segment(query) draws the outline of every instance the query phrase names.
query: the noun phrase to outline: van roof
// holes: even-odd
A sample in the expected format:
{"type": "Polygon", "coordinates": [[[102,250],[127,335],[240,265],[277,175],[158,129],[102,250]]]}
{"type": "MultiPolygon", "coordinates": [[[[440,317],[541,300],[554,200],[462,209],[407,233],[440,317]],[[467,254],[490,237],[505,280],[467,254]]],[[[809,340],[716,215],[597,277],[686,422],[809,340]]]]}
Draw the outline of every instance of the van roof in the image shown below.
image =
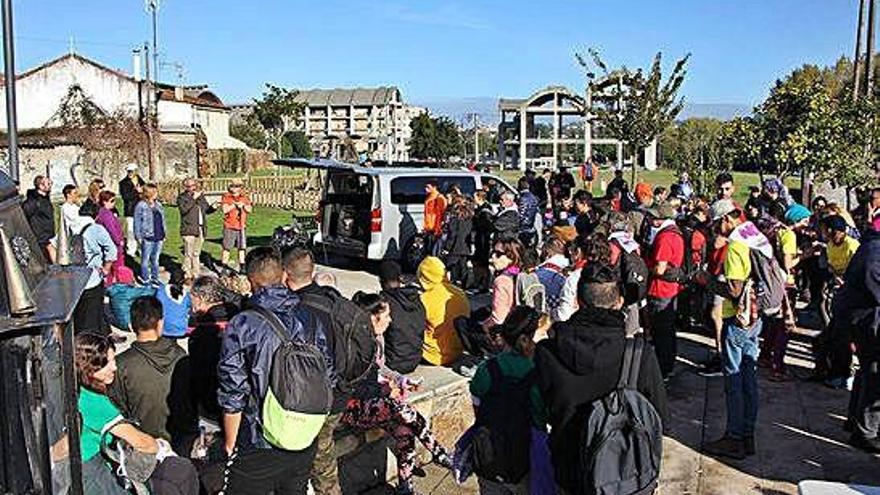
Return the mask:
{"type": "Polygon", "coordinates": [[[462,169],[445,169],[425,167],[365,167],[355,164],[326,159],[283,158],[272,160],[276,165],[294,168],[305,168],[331,170],[347,170],[360,174],[377,176],[380,175],[425,175],[425,174],[446,176],[447,175],[477,175],[480,173],[462,169]]]}

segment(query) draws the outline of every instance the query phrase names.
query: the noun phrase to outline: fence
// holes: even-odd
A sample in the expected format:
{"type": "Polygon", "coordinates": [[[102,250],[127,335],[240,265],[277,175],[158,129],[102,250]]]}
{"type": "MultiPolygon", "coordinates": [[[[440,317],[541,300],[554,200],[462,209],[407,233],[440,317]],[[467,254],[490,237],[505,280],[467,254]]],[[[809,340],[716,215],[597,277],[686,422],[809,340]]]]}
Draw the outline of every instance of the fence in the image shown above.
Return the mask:
{"type": "MultiPolygon", "coordinates": [[[[239,180],[244,180],[244,189],[255,206],[278,208],[315,212],[321,197],[321,190],[307,187],[307,183],[304,177],[246,177],[239,180]]],[[[209,199],[218,199],[226,191],[236,178],[208,178],[196,179],[209,199]]],[[[182,180],[171,180],[160,184],[160,193],[163,201],[167,204],[173,203],[178,195],[183,189],[182,180]]]]}

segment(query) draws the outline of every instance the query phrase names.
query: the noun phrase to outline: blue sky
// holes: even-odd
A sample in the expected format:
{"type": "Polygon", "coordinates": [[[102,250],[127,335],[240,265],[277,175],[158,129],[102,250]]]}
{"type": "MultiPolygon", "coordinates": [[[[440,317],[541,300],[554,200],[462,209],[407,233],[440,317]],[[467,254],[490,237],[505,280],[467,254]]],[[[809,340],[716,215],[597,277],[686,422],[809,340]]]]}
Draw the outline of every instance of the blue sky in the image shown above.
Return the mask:
{"type": "MultiPolygon", "coordinates": [[[[690,71],[683,93],[689,102],[754,104],[761,100],[774,80],[805,62],[830,64],[843,54],[851,57],[858,0],[543,0],[539,1],[425,0],[394,1],[162,0],[160,12],[160,53],[163,60],[184,64],[186,83],[209,83],[226,102],[239,102],[258,95],[265,81],[296,87],[336,87],[393,84],[402,88],[406,100],[422,101],[473,96],[525,96],[546,84],[564,84],[576,89],[583,84],[573,51],[597,46],[611,65],[647,66],[656,51],[662,51],[668,63],[691,51],[690,71]]],[[[20,72],[67,51],[72,36],[78,52],[112,66],[130,70],[132,47],[150,38],[150,25],[141,0],[15,0],[17,67],[20,72]]],[[[163,68],[163,80],[176,81],[175,69],[163,68]]]]}

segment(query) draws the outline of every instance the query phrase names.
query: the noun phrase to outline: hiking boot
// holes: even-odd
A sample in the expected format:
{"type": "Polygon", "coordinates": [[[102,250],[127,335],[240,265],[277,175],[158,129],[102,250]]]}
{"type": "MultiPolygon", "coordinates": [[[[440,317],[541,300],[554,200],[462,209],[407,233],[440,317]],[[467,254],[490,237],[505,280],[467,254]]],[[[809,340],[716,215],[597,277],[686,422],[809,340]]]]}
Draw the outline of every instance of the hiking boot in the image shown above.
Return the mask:
{"type": "Polygon", "coordinates": [[[743,440],[744,449],[746,456],[751,456],[756,454],[755,440],[754,436],[746,436],[743,440]]]}
{"type": "Polygon", "coordinates": [[[740,460],[744,459],[747,455],[745,449],[744,440],[735,438],[726,435],[715,441],[705,444],[702,452],[715,456],[725,457],[740,460]]]}
{"type": "Polygon", "coordinates": [[[865,439],[861,434],[855,433],[850,436],[848,442],[849,444],[863,451],[874,454],[880,454],[880,438],[865,439]]]}

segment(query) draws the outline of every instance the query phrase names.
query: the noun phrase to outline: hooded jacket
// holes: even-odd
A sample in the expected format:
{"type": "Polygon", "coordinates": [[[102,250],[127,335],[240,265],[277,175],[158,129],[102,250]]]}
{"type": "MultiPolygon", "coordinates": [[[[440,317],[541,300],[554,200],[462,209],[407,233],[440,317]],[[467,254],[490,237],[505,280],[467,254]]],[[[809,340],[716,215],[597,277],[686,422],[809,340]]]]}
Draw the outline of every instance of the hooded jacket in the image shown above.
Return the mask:
{"type": "Polygon", "coordinates": [[[238,313],[240,309],[233,303],[220,303],[210,308],[207,312],[194,315],[191,320],[192,330],[189,336],[188,347],[193,369],[200,371],[192,375],[192,391],[199,407],[200,414],[215,420],[219,420],[222,412],[218,405],[217,394],[218,387],[217,366],[219,361],[222,338],[223,333],[232,317],[238,313]]]}
{"type": "MultiPolygon", "coordinates": [[[[224,332],[217,371],[219,380],[218,403],[225,413],[242,413],[242,419],[237,439],[237,447],[242,451],[271,448],[263,437],[260,411],[269,386],[269,377],[274,352],[282,343],[262,316],[252,311],[243,311],[232,319],[224,332]]],[[[273,312],[290,332],[291,338],[314,340],[324,355],[331,384],[336,385],[336,377],[333,354],[330,349],[323,324],[313,313],[301,306],[299,297],[281,284],[257,289],[248,301],[250,307],[258,306],[273,312]]]]}
{"type": "MultiPolygon", "coordinates": [[[[583,420],[591,402],[606,395],[615,389],[620,373],[625,346],[624,318],[622,312],[586,307],[579,310],[566,322],[556,323],[551,330],[549,337],[538,344],[534,358],[539,389],[548,410],[549,422],[552,428],[550,446],[558,484],[574,493],[578,474],[579,444],[577,440],[581,437],[583,420]]],[[[664,422],[668,416],[665,390],[653,347],[645,343],[637,389],[654,405],[664,422]]]]}
{"type": "Polygon", "coordinates": [[[861,245],[851,259],[844,276],[844,284],[840,296],[834,298],[832,309],[834,317],[847,326],[857,347],[860,362],[874,361],[880,359],[880,232],[870,229],[862,238],[861,245]]]}
{"type": "Polygon", "coordinates": [[[454,320],[459,317],[468,317],[470,313],[469,302],[465,294],[446,279],[446,269],[441,260],[435,257],[427,257],[419,266],[418,273],[419,281],[424,290],[420,297],[425,308],[426,320],[422,357],[431,364],[438,365],[447,365],[456,361],[461,355],[463,347],[454,326],[454,320]]]}
{"type": "Polygon", "coordinates": [[[38,193],[36,189],[31,189],[26,192],[26,198],[22,205],[22,209],[35,235],[37,242],[41,245],[46,245],[55,234],[55,228],[54,211],[49,196],[38,193]]]}
{"type": "Polygon", "coordinates": [[[394,371],[405,374],[410,373],[415,370],[422,358],[422,350],[425,336],[426,310],[420,298],[418,287],[410,285],[381,291],[381,293],[388,301],[391,313],[392,321],[384,336],[386,365],[394,371]]]}
{"type": "Polygon", "coordinates": [[[154,341],[144,342],[136,341],[116,358],[118,368],[116,376],[108,394],[120,409],[125,417],[139,422],[142,430],[153,436],[176,442],[186,435],[195,435],[198,431],[198,418],[196,404],[190,391],[191,365],[186,353],[175,341],[165,338],[154,341]]]}

